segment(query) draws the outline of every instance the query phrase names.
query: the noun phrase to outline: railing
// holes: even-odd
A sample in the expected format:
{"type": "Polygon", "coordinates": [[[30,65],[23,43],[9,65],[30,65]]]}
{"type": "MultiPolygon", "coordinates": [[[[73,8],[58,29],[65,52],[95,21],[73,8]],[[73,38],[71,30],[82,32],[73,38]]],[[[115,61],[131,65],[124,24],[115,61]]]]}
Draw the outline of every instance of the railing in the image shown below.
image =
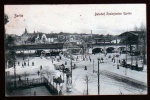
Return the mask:
{"type": "MultiPolygon", "coordinates": [[[[21,80],[16,82],[16,89],[23,89],[35,87],[39,86],[43,86],[44,85],[52,95],[58,95],[58,90],[51,84],[52,83],[48,81],[45,77],[43,77],[39,78],[30,80],[21,80]]],[[[13,82],[15,81],[13,81],[9,83],[9,87],[13,88],[15,83],[13,82]]]]}

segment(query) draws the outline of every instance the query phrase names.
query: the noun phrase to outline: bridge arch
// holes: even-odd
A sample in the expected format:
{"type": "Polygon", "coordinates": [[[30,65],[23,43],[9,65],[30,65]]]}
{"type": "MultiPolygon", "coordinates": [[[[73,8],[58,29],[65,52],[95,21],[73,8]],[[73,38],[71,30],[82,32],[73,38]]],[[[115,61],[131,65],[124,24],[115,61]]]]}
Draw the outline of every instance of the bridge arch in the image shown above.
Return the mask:
{"type": "Polygon", "coordinates": [[[92,54],[98,53],[102,53],[103,51],[103,49],[99,47],[92,49],[92,54]]]}
{"type": "Polygon", "coordinates": [[[107,47],[106,50],[107,53],[114,53],[115,51],[115,47],[107,47]]]}

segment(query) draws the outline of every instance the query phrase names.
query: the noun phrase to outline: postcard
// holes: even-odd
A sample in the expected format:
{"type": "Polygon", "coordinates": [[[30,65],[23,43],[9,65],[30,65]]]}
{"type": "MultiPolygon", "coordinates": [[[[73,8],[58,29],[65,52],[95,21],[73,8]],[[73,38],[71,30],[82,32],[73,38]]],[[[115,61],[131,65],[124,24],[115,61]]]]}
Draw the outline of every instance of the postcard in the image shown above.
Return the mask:
{"type": "Polygon", "coordinates": [[[5,96],[9,97],[13,96],[59,96],[82,95],[147,95],[147,41],[146,8],[146,4],[62,4],[57,4],[37,5],[34,4],[30,5],[4,5],[4,9],[5,49],[5,96]]]}

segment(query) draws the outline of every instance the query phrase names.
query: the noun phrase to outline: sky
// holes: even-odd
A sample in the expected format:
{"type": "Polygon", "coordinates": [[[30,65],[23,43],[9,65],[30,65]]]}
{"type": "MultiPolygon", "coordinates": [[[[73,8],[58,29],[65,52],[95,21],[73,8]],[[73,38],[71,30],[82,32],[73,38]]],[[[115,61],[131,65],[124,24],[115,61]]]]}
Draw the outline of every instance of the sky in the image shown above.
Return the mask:
{"type": "Polygon", "coordinates": [[[6,33],[7,34],[15,34],[20,35],[24,33],[25,27],[29,33],[37,32],[50,33],[68,32],[71,33],[85,33],[90,34],[92,29],[92,34],[104,34],[104,35],[108,34],[112,34],[117,35],[122,33],[122,32],[134,30],[134,26],[140,27],[141,24],[144,24],[146,27],[146,4],[85,4],[81,5],[77,4],[72,5],[66,4],[67,5],[63,4],[64,5],[4,5],[4,13],[8,15],[9,19],[9,22],[5,25],[6,33]],[[107,11],[109,13],[121,13],[121,15],[107,15],[107,11]],[[104,15],[99,15],[95,16],[96,13],[105,13],[105,17],[104,15]],[[124,16],[124,12],[128,14],[124,16]],[[15,15],[19,15],[19,17],[15,17],[15,15]]]}

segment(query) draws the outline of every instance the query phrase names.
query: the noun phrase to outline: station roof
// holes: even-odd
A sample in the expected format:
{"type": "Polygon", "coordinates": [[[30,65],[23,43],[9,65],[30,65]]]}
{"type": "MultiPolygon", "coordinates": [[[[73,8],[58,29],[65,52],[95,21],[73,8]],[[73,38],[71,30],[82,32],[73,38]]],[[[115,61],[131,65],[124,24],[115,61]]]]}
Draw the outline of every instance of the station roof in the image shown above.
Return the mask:
{"type": "Polygon", "coordinates": [[[119,35],[118,37],[130,36],[134,36],[138,37],[141,32],[142,31],[128,31],[126,32],[125,32],[119,35]]]}

